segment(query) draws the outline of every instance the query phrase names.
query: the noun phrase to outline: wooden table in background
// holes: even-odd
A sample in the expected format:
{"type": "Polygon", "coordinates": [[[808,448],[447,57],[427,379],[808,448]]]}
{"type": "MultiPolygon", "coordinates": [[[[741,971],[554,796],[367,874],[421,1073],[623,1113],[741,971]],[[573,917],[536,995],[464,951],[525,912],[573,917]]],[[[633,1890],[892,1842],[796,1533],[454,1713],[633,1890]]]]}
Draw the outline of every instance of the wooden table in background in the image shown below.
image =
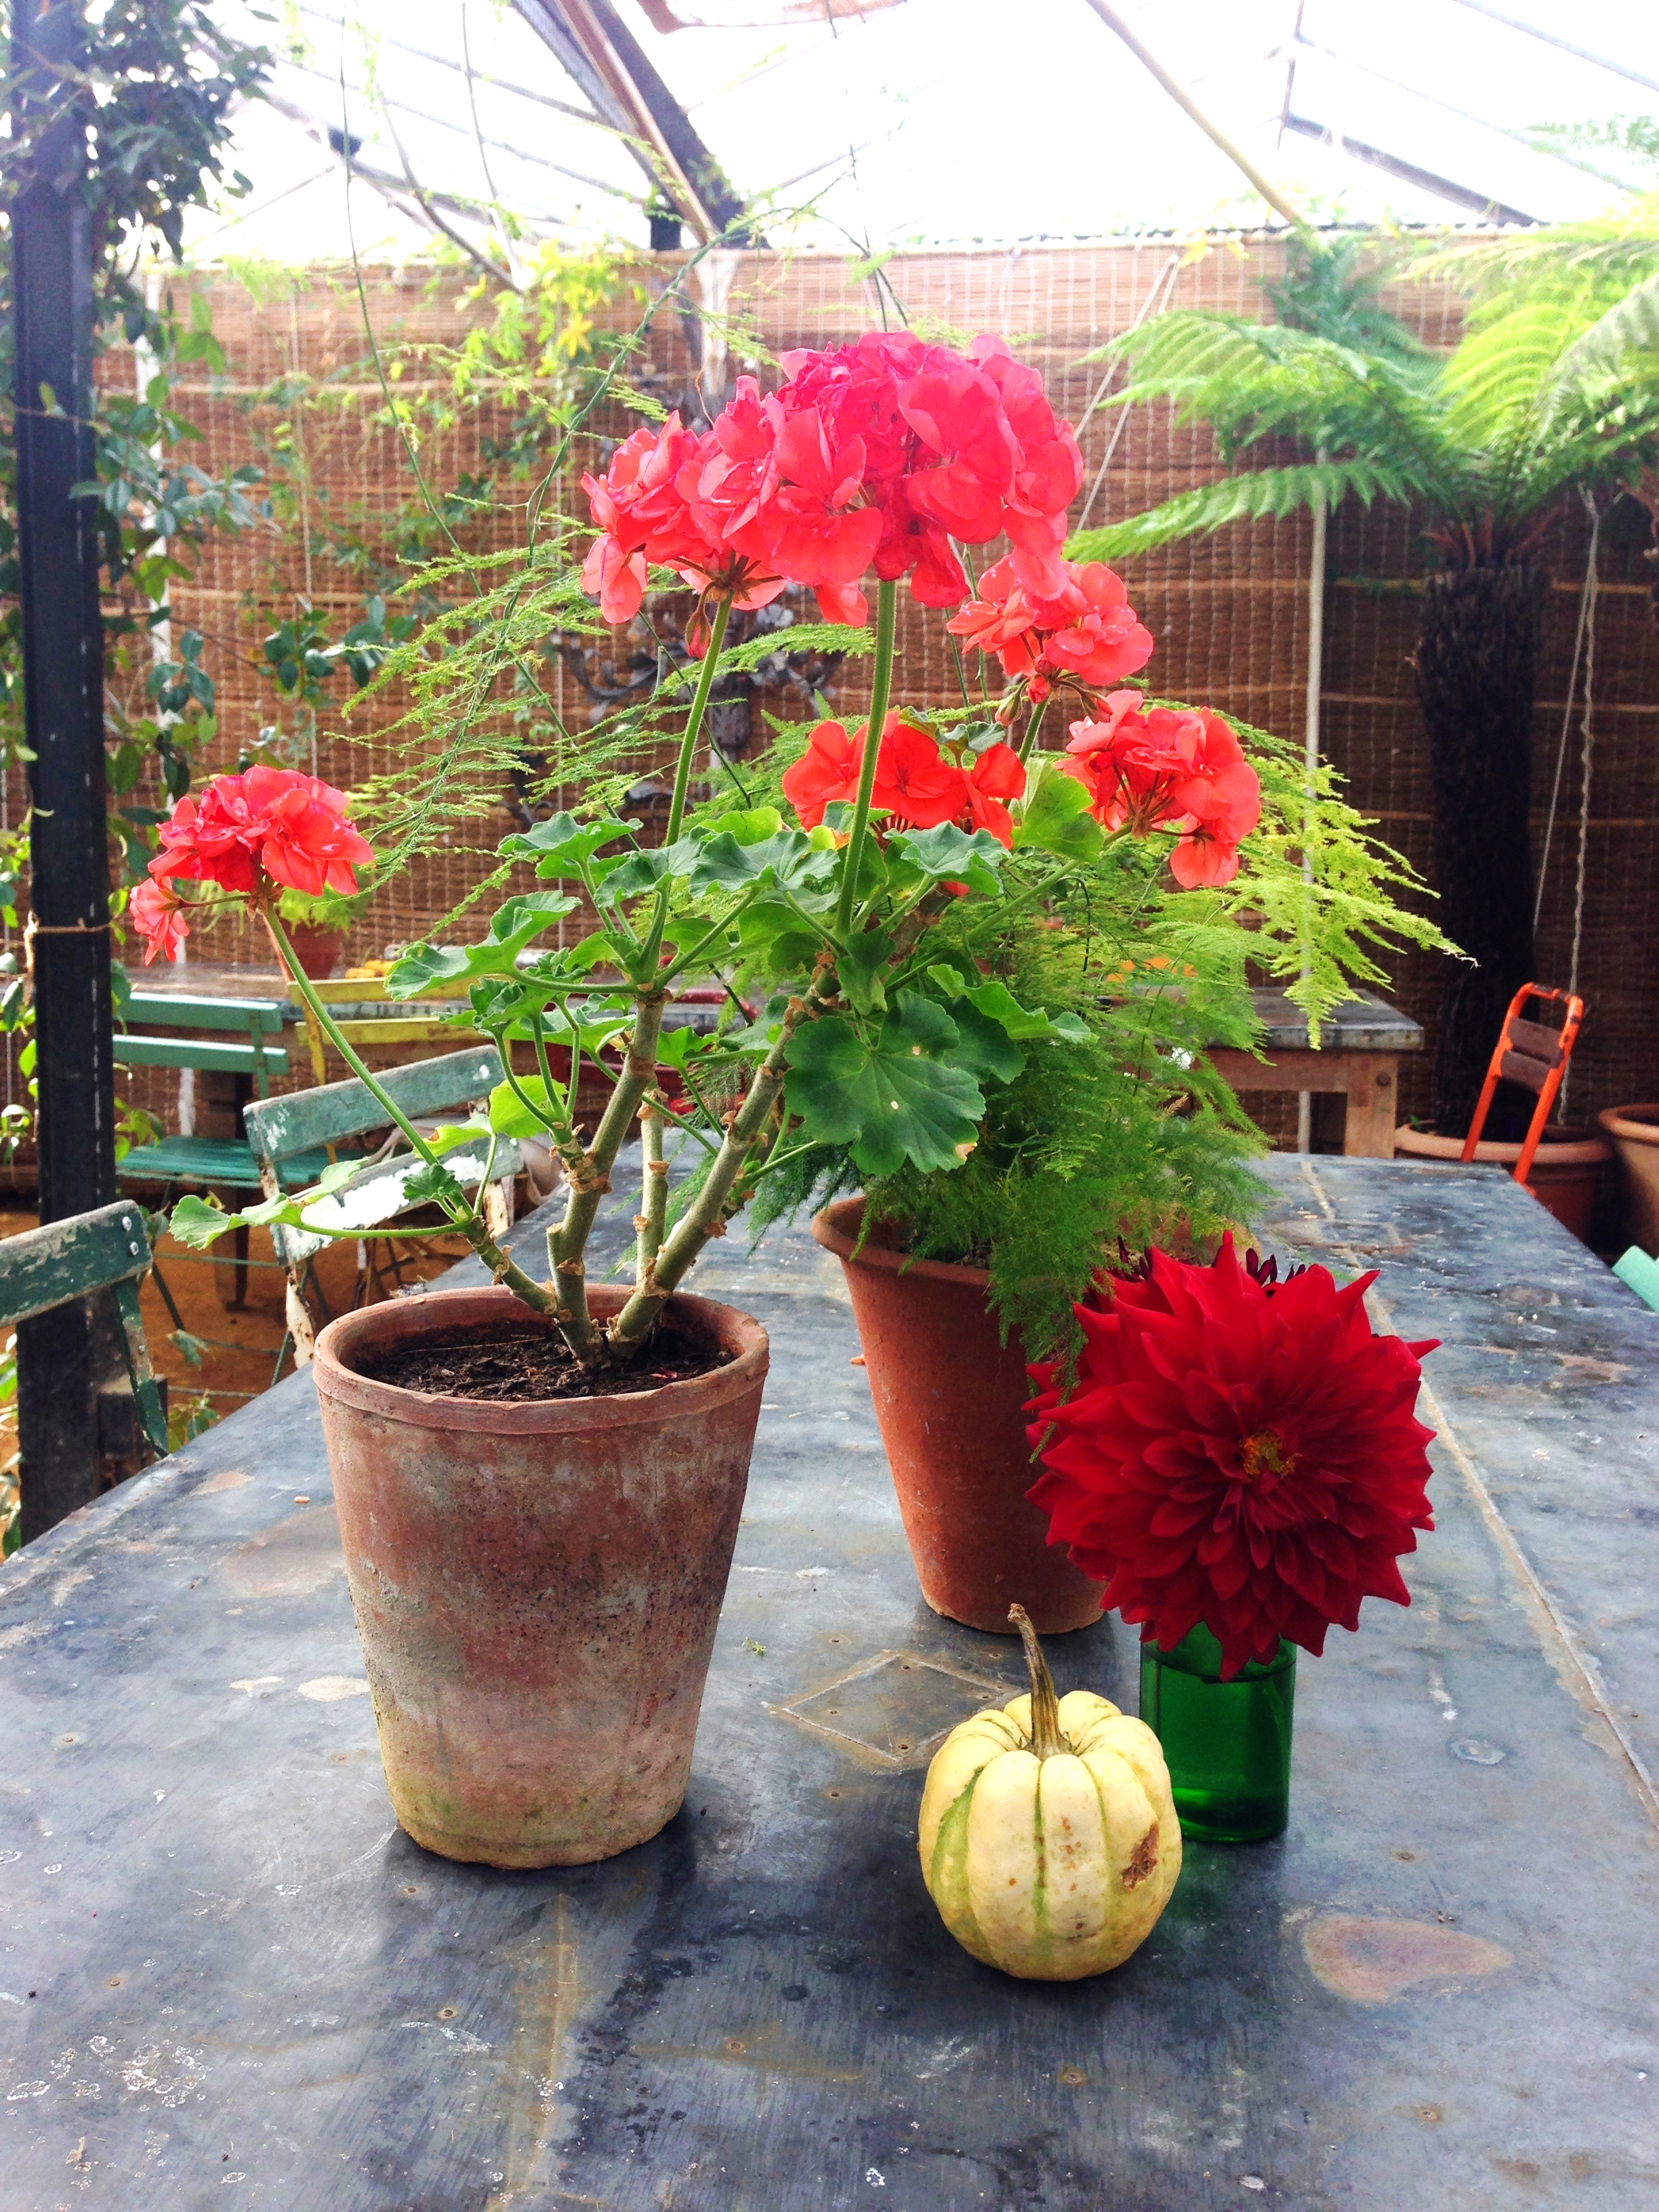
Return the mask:
{"type": "Polygon", "coordinates": [[[1310,1092],[1315,1094],[1316,1139],[1336,1131],[1326,1127],[1325,1102],[1344,1101],[1340,1148],[1346,1157],[1392,1158],[1398,1112],[1398,1056],[1422,1049],[1422,1026],[1379,999],[1363,993],[1340,1006],[1322,1025],[1321,1048],[1310,1049],[1306,1018],[1280,988],[1260,988],[1252,993],[1258,1015],[1265,1024],[1265,1061],[1243,1051],[1218,1048],[1209,1055],[1218,1072],[1237,1092],[1310,1092]]]}

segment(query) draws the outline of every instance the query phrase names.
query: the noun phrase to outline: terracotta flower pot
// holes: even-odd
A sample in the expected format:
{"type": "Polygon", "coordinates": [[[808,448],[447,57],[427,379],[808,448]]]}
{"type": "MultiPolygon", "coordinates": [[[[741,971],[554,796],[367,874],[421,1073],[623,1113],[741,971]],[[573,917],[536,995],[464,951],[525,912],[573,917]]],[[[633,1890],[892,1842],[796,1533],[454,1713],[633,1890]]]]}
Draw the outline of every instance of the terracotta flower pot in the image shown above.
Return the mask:
{"type": "MultiPolygon", "coordinates": [[[[286,925],[284,929],[305,975],[314,980],[325,980],[333,975],[347,944],[345,933],[309,924],[297,923],[286,925]]],[[[287,964],[278,954],[279,964],[286,970],[287,964]]]]}
{"type": "Polygon", "coordinates": [[[1010,1603],[1023,1604],[1039,1634],[1054,1634],[1089,1625],[1101,1615],[1103,1586],[1072,1565],[1064,1548],[1048,1546],[1047,1517],[1024,1495],[1040,1471],[1032,1464],[1020,1407],[1032,1394],[1018,1334],[1004,1347],[987,1300],[988,1276],[983,1270],[929,1261],[910,1262],[882,1228],[854,1255],[865,1200],[838,1200],[812,1221],[812,1235],[842,1261],[878,1422],[922,1595],[934,1611],[980,1630],[1008,1635],[1010,1603]]]}
{"type": "MultiPolygon", "coordinates": [[[[677,1297],[672,1310],[684,1325],[732,1355],[726,1366],[641,1394],[508,1404],[424,1395],[355,1371],[370,1352],[520,1324],[530,1318],[507,1291],[448,1291],[372,1307],[337,1319],[318,1336],[314,1366],[350,1589],[373,1698],[387,1786],[398,1822],[419,1844],[448,1857],[511,1868],[587,1863],[647,1840],[677,1812],[685,1792],[705,1678],[731,1562],[768,1364],[767,1334],[747,1316],[701,1297],[677,1297]]],[[[604,1318],[623,1302],[622,1288],[590,1287],[590,1304],[604,1318]]]]}
{"type": "MultiPolygon", "coordinates": [[[[1582,1241],[1589,1242],[1599,1176],[1613,1154],[1608,1145],[1581,1130],[1553,1131],[1538,1147],[1527,1187],[1553,1215],[1582,1241]]],[[[1395,1155],[1440,1161],[1458,1161],[1464,1140],[1401,1125],[1395,1133],[1395,1155]]],[[[1500,1164],[1512,1171],[1520,1158],[1520,1144],[1483,1140],[1476,1146],[1475,1163],[1500,1164]]]]}
{"type": "Polygon", "coordinates": [[[1622,1105],[1604,1109],[1597,1116],[1598,1123],[1612,1144],[1620,1163],[1626,1203],[1626,1229],[1630,1240],[1653,1256],[1659,1256],[1659,1102],[1622,1105]]]}

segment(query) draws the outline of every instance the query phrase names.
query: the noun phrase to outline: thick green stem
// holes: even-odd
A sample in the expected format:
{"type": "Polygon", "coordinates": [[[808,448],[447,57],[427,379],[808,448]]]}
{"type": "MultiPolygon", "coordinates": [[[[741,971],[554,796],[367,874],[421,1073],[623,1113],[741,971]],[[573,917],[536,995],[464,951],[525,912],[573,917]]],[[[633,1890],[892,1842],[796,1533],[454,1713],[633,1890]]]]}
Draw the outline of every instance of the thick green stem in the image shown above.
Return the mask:
{"type": "Polygon", "coordinates": [[[646,1339],[671,1295],[712,1237],[724,1232],[726,1206],[752,1149],[782,1097],[788,1044],[811,1003],[830,994],[834,970],[828,952],[822,956],[806,1000],[791,1000],[777,1038],[755,1076],[743,1105],[729,1121],[724,1141],[699,1190],[609,1329],[611,1343],[620,1354],[630,1353],[646,1339]]]}
{"type": "Polygon", "coordinates": [[[636,1218],[635,1281],[643,1281],[653,1266],[661,1245],[666,1217],[668,1168],[663,1155],[664,1118],[651,1096],[647,1097],[641,1109],[641,1211],[636,1218]]]}
{"type": "Polygon", "coordinates": [[[731,611],[731,599],[723,598],[716,603],[708,646],[702,659],[677,765],[665,840],[665,845],[672,845],[680,835],[693,757],[712,689],[731,611]]]}
{"type": "Polygon", "coordinates": [[[883,581],[878,586],[875,657],[872,670],[872,690],[853,823],[843,864],[844,872],[836,923],[836,935],[845,940],[856,901],[880,742],[890,696],[896,623],[897,583],[883,581]]]}
{"type": "MultiPolygon", "coordinates": [[[[345,1038],[329,1011],[313,989],[277,918],[267,910],[262,917],[296,990],[339,1055],[421,1158],[430,1165],[441,1165],[441,1156],[433,1150],[345,1038]]],[[[551,1316],[556,1300],[511,1260],[489,1235],[478,1206],[462,1195],[445,1203],[455,1226],[490,1272],[493,1280],[507,1287],[532,1310],[551,1316]]]]}
{"type": "Polygon", "coordinates": [[[640,1103],[654,1081],[657,1050],[665,994],[659,989],[638,997],[635,1026],[622,1069],[592,1144],[583,1159],[581,1175],[572,1175],[563,1220],[548,1234],[549,1251],[558,1294],[558,1319],[570,1349],[584,1364],[593,1365],[605,1357],[604,1346],[590,1316],[586,1301],[585,1251],[603,1197],[610,1189],[610,1171],[640,1103]]]}
{"type": "Polygon", "coordinates": [[[1048,702],[1046,696],[1030,713],[1018,751],[1018,757],[1023,764],[1028,760],[1033,750],[1048,702]]]}

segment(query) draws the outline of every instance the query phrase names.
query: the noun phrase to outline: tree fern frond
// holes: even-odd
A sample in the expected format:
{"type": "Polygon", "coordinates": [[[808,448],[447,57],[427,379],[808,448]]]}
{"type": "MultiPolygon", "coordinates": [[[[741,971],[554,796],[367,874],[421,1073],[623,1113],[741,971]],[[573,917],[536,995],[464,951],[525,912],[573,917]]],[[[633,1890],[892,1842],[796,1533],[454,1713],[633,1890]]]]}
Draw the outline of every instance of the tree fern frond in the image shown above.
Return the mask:
{"type": "Polygon", "coordinates": [[[1376,459],[1295,464],[1245,472],[1190,489],[1145,513],[1103,527],[1078,532],[1066,544],[1066,557],[1079,561],[1117,560],[1177,539],[1210,533],[1232,522],[1281,518],[1312,506],[1322,495],[1328,509],[1353,496],[1367,506],[1377,496],[1405,501],[1425,488],[1408,470],[1376,459]]]}
{"type": "Polygon", "coordinates": [[[1558,394],[1582,383],[1590,373],[1600,370],[1616,371],[1632,353],[1659,353],[1659,271],[1655,271],[1605,311],[1565,349],[1555,366],[1553,388],[1558,394]]]}

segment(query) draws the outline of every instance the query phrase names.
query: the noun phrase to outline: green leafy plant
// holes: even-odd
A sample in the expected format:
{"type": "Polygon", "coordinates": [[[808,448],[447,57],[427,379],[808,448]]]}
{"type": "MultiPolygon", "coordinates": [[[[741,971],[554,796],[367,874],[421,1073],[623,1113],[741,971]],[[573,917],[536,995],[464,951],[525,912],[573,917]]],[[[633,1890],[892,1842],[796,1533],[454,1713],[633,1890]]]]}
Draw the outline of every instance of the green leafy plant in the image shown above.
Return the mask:
{"type": "Polygon", "coordinates": [[[1386,314],[1336,248],[1296,240],[1281,307],[1297,319],[1269,324],[1194,311],[1163,315],[1115,343],[1131,373],[1114,404],[1173,402],[1177,421],[1210,425],[1229,472],[1123,521],[1079,533],[1069,549],[1078,558],[1113,559],[1236,523],[1379,499],[1419,507],[1441,567],[1422,582],[1417,688],[1431,745],[1435,871],[1446,933],[1472,959],[1451,969],[1443,988],[1435,1064],[1435,1117],[1443,1131],[1465,1129],[1504,1006],[1534,970],[1527,787],[1544,589],[1540,547],[1565,495],[1647,484],[1659,457],[1659,377],[1626,374],[1636,348],[1652,343],[1653,233],[1650,216],[1616,234],[1550,234],[1499,249],[1496,261],[1458,260],[1477,296],[1469,332],[1449,358],[1427,352],[1386,314]],[[1532,304],[1516,301],[1512,280],[1523,269],[1534,286],[1532,304]]]}

